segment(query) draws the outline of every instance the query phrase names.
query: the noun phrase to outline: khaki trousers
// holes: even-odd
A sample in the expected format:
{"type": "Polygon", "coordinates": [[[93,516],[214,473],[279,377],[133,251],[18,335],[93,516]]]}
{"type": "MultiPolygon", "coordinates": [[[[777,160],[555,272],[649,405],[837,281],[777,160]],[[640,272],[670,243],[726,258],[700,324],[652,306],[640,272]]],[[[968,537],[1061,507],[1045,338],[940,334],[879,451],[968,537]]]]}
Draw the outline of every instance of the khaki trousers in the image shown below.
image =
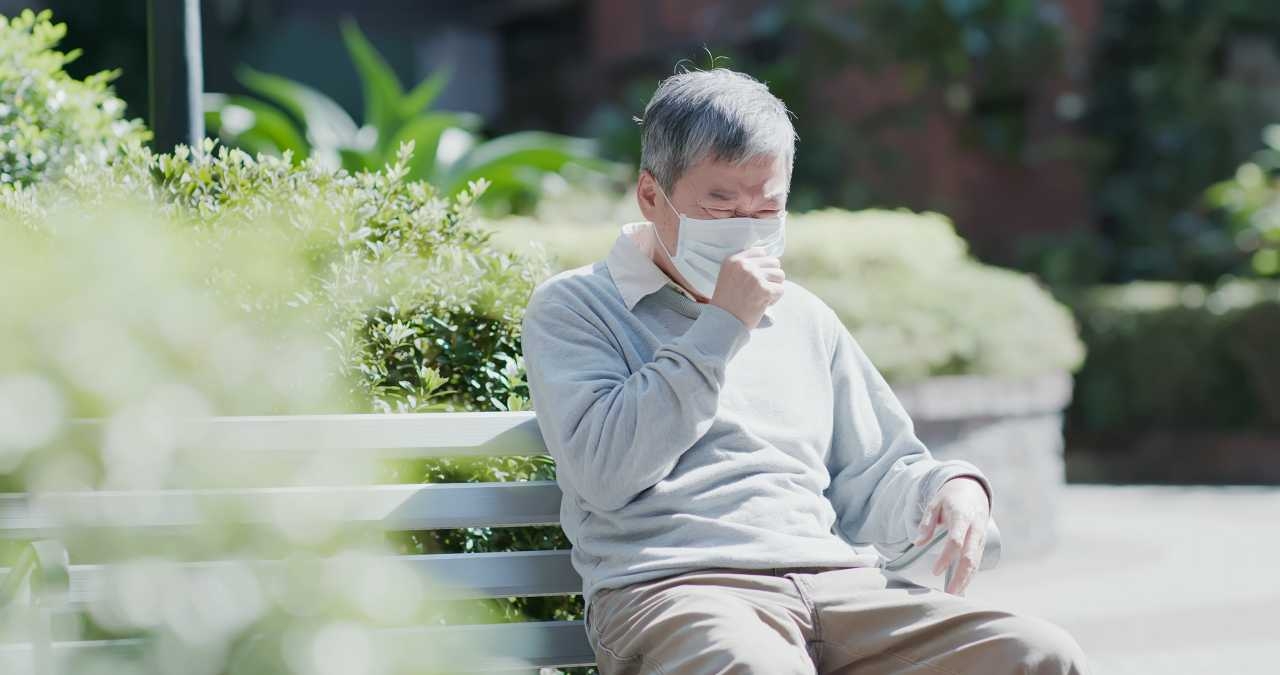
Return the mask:
{"type": "Polygon", "coordinates": [[[761,673],[766,675],[919,673],[932,675],[1075,674],[1087,672],[1081,648],[1065,631],[1046,621],[992,609],[970,600],[916,584],[875,567],[854,568],[780,568],[757,570],[712,568],[595,592],[589,611],[587,632],[602,675],[693,675],[761,673]]]}

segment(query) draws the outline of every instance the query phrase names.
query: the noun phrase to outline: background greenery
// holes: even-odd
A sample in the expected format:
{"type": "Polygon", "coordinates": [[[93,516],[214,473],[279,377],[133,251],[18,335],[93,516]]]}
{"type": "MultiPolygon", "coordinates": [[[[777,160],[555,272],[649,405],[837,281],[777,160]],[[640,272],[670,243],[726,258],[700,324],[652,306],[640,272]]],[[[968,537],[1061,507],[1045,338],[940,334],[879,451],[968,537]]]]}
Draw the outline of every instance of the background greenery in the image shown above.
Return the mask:
{"type": "Polygon", "coordinates": [[[465,191],[470,183],[483,178],[488,184],[485,201],[493,212],[528,211],[537,200],[548,177],[574,164],[579,170],[616,171],[614,167],[595,158],[595,144],[591,140],[535,131],[520,132],[485,141],[479,134],[480,118],[469,113],[437,111],[430,109],[450,78],[450,72],[441,70],[406,92],[396,74],[353,21],[342,24],[342,36],[351,60],[362,80],[365,107],[362,124],[358,125],[337,102],[305,84],[242,66],[237,75],[242,85],[271,103],[246,96],[205,94],[207,126],[224,140],[251,153],[283,154],[298,161],[313,155],[327,168],[342,167],[348,171],[377,170],[395,161],[400,148],[411,143],[414,152],[405,158],[406,178],[429,181],[447,196],[465,191]]]}
{"type": "Polygon", "coordinates": [[[1254,153],[1250,160],[1242,164],[1231,178],[1214,185],[1208,192],[1209,203],[1227,218],[1234,237],[1247,250],[1252,251],[1250,262],[1252,271],[1260,276],[1280,277],[1280,123],[1265,127],[1263,134],[1266,147],[1254,153]]]}
{"type": "MultiPolygon", "coordinates": [[[[763,3],[751,18],[747,35],[736,41],[720,41],[697,65],[702,67],[724,66],[742,70],[764,81],[791,108],[802,148],[797,157],[789,206],[799,212],[830,206],[853,208],[906,203],[918,208],[931,208],[914,189],[913,170],[887,142],[890,132],[919,128],[928,113],[941,107],[960,121],[964,142],[1014,161],[1044,151],[1055,139],[1030,139],[1026,127],[1034,87],[1057,65],[1064,21],[1054,2],[1008,1],[923,1],[871,0],[854,5],[809,0],[782,3],[763,3]],[[893,87],[893,98],[873,114],[854,119],[832,113],[833,99],[830,84],[849,72],[850,63],[876,74],[892,69],[899,77],[875,86],[893,87]]],[[[638,73],[590,122],[609,156],[636,166],[639,159],[639,130],[631,116],[640,115],[658,83],[653,74],[671,70],[665,54],[643,68],[632,66],[638,73]]]]}
{"type": "Polygon", "coordinates": [[[1152,428],[1195,429],[1260,428],[1280,424],[1280,361],[1275,355],[1280,339],[1280,284],[1236,281],[1214,286],[1153,282],[1092,288],[1078,293],[1069,301],[1080,321],[1083,338],[1089,346],[1089,357],[1076,379],[1075,402],[1071,411],[1071,427],[1084,431],[1130,430],[1152,428]]]}
{"type": "Polygon", "coordinates": [[[1203,200],[1205,189],[1232,175],[1238,165],[1262,145],[1261,130],[1280,116],[1270,89],[1252,84],[1247,73],[1231,72],[1232,51],[1255,41],[1264,46],[1276,46],[1280,32],[1280,15],[1268,0],[1225,2],[1122,0],[1101,3],[1101,25],[1093,59],[1091,106],[1085,121],[1093,145],[1100,150],[1090,165],[1099,235],[1079,252],[1085,259],[1067,279],[1074,282],[1164,279],[1216,283],[1222,274],[1275,274],[1274,269],[1252,267],[1249,263],[1260,242],[1252,239],[1237,240],[1230,222],[1203,200]]]}

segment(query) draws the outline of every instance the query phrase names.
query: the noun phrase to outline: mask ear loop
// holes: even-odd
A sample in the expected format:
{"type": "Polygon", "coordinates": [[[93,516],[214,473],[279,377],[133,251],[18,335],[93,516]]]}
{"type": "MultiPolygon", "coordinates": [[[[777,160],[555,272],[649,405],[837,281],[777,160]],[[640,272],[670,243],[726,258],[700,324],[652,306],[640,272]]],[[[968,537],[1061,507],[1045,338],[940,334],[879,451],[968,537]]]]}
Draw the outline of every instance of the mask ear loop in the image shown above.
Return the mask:
{"type": "MultiPolygon", "coordinates": [[[[669,208],[677,215],[678,221],[682,223],[684,216],[676,210],[659,183],[655,179],[654,183],[660,193],[668,204],[669,208]]],[[[655,224],[653,233],[655,238],[671,262],[674,263],[674,257],[667,248],[663,242],[658,232],[655,224]]],[[[678,241],[677,248],[678,250],[678,241]]]]}
{"type": "Polygon", "coordinates": [[[654,184],[657,189],[674,213],[678,216],[680,216],[679,212],[674,208],[674,206],[666,194],[665,191],[655,177],[654,184]]]}

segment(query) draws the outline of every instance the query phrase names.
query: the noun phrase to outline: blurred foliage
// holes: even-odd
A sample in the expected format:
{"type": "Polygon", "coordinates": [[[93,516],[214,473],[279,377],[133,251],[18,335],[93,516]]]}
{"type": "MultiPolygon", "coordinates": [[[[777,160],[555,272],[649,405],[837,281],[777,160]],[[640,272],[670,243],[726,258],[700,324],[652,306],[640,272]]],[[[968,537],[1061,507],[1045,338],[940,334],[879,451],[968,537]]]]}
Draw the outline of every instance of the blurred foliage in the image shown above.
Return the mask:
{"type": "MultiPolygon", "coordinates": [[[[0,186],[0,477],[5,491],[186,489],[250,484],[291,485],[340,477],[345,485],[368,483],[378,468],[355,456],[273,464],[230,461],[224,454],[203,452],[187,421],[221,414],[345,410],[353,384],[339,377],[323,307],[299,305],[286,312],[261,309],[289,304],[312,265],[304,248],[279,245],[294,235],[282,211],[199,231],[148,199],[145,192],[57,193],[0,186]],[[90,436],[72,419],[99,418],[101,433],[90,436]]],[[[88,600],[83,616],[60,614],[59,633],[73,639],[147,638],[132,645],[127,655],[85,651],[69,654],[64,672],[198,675],[266,673],[423,672],[459,665],[419,663],[388,667],[389,657],[368,652],[374,630],[436,622],[443,614],[429,581],[393,557],[377,531],[342,528],[322,514],[288,509],[258,525],[209,508],[203,522],[175,531],[76,529],[64,540],[78,564],[113,563],[101,569],[100,590],[88,600]],[[245,561],[284,559],[275,571],[245,561]],[[176,563],[193,559],[223,562],[183,567],[176,563]]],[[[22,615],[11,607],[0,613],[0,642],[21,642],[29,634],[22,615]]],[[[99,525],[113,517],[109,511],[91,515],[99,525]]]]}
{"type": "MultiPolygon", "coordinates": [[[[817,294],[837,312],[888,379],[904,382],[936,375],[969,374],[1020,377],[1078,368],[1084,354],[1070,313],[1029,276],[981,264],[969,255],[966,245],[946,218],[937,214],[877,210],[853,212],[831,209],[789,216],[787,227],[787,249],[783,259],[789,277],[817,294]]],[[[511,218],[498,224],[496,242],[518,251],[534,241],[546,248],[559,268],[577,267],[603,258],[619,233],[614,226],[564,226],[511,218]]]]}
{"type": "MultiPolygon", "coordinates": [[[[1030,139],[1026,126],[1035,93],[1057,71],[1066,22],[1056,0],[872,0],[856,3],[803,0],[764,4],[746,19],[747,32],[732,43],[711,44],[715,52],[702,67],[728,66],[763,80],[792,110],[800,139],[789,205],[798,212],[831,205],[853,208],[888,202],[919,201],[921,195],[908,189],[913,180],[889,143],[892,134],[921,127],[930,112],[941,110],[960,123],[961,141],[1014,162],[1044,156],[1055,139],[1030,139]],[[857,73],[889,78],[869,114],[856,117],[831,114],[840,93],[850,90],[851,64],[858,64],[857,73]],[[901,176],[907,192],[883,194],[892,181],[867,182],[867,175],[901,176]]],[[[610,157],[639,164],[640,132],[632,117],[640,115],[658,83],[648,76],[628,80],[618,88],[615,100],[599,109],[589,124],[610,157]]],[[[657,71],[667,70],[673,55],[655,54],[657,71]]]]}
{"type": "Polygon", "coordinates": [[[1206,207],[1201,197],[1205,188],[1227,176],[1257,147],[1257,132],[1279,112],[1273,89],[1257,85],[1258,67],[1274,69],[1280,16],[1271,0],[1212,2],[1196,0],[1122,0],[1101,3],[1101,21],[1091,77],[1093,88],[1085,120],[1086,130],[1103,151],[1091,169],[1100,236],[1091,246],[1080,246],[1066,277],[1075,283],[1160,279],[1214,283],[1224,274],[1250,274],[1251,240],[1236,238],[1238,231],[1206,207]],[[1271,64],[1247,54],[1256,48],[1258,53],[1270,53],[1271,64]]]}
{"type": "Polygon", "coordinates": [[[395,161],[399,147],[411,142],[415,150],[407,165],[409,180],[426,180],[447,196],[459,195],[472,182],[482,178],[489,183],[485,204],[498,211],[528,211],[536,203],[548,175],[563,171],[570,164],[609,172],[615,168],[597,159],[594,141],[537,131],[523,131],[484,141],[479,134],[480,118],[470,113],[434,111],[431,107],[451,76],[444,70],[439,71],[406,92],[395,73],[353,21],[342,23],[343,40],[362,81],[365,106],[362,125],[358,125],[339,104],[308,85],[242,66],[238,74],[239,82],[263,99],[207,93],[205,99],[207,125],[226,142],[252,153],[280,154],[286,152],[299,161],[313,154],[323,166],[351,171],[376,170],[395,161]]]}
{"type": "Polygon", "coordinates": [[[50,11],[37,13],[27,10],[12,18],[0,17],[0,183],[33,183],[56,176],[80,154],[93,162],[106,163],[124,147],[146,141],[150,137],[139,121],[124,119],[125,104],[112,93],[109,83],[119,75],[118,71],[102,71],[80,81],[68,75],[63,67],[80,56],[78,51],[63,53],[55,49],[66,34],[66,25],[52,23],[50,11]]]}
{"type": "MultiPolygon", "coordinates": [[[[266,218],[253,226],[194,233],[127,191],[103,191],[91,202],[66,194],[34,211],[26,198],[16,203],[9,198],[32,193],[0,186],[0,226],[3,230],[0,294],[0,372],[25,379],[33,389],[30,396],[17,396],[19,390],[7,389],[3,434],[15,434],[34,424],[43,442],[2,443],[10,451],[40,447],[72,417],[110,417],[123,411],[141,414],[150,410],[216,414],[317,412],[344,401],[338,367],[323,367],[333,347],[317,328],[319,307],[295,307],[291,312],[263,312],[260,306],[289,303],[308,271],[304,251],[278,245],[282,228],[266,218]],[[258,381],[259,373],[271,373],[282,379],[258,381]],[[252,282],[251,294],[247,285],[226,283],[232,279],[252,282]],[[29,414],[16,414],[30,406],[38,407],[29,414]]],[[[114,476],[77,468],[89,483],[145,481],[164,465],[158,460],[156,466],[114,476]]],[[[23,456],[12,455],[0,467],[0,475],[20,470],[23,456]]],[[[25,484],[41,484],[37,475],[19,471],[25,484]]]]}
{"type": "MultiPolygon", "coordinates": [[[[170,331],[192,339],[205,332],[226,336],[228,349],[248,336],[210,316],[189,326],[187,313],[169,311],[177,301],[202,306],[189,288],[158,281],[111,280],[113,261],[155,258],[195,276],[204,292],[263,322],[299,321],[321,339],[322,353],[276,352],[272,370],[225,350],[201,359],[195,349],[186,355],[215,376],[241,384],[268,376],[274,388],[252,397],[237,390],[217,406],[205,405],[194,414],[245,414],[374,410],[385,412],[515,409],[527,408],[517,329],[532,284],[546,274],[536,259],[498,252],[467,214],[483,182],[450,201],[426,184],[407,180],[408,148],[383,172],[355,175],[325,170],[309,159],[296,166],[286,158],[249,155],[208,142],[197,153],[183,147],[165,156],[135,146],[110,168],[79,162],[60,179],[34,188],[0,187],[0,217],[9,229],[45,246],[54,260],[92,270],[106,278],[87,281],[46,262],[25,239],[10,250],[27,256],[32,269],[56,279],[7,279],[6,289],[55,288],[74,295],[82,283],[125,295],[150,282],[172,295],[161,302],[144,293],[135,300],[156,302],[151,313],[164,315],[171,324],[134,326],[128,332],[140,342],[123,355],[77,347],[98,365],[82,375],[103,387],[135,369],[162,379],[172,373],[144,362],[154,333],[170,331]],[[74,245],[67,222],[90,226],[101,213],[116,214],[124,223],[162,221],[164,235],[182,250],[163,250],[108,228],[85,245],[79,257],[64,257],[63,247],[74,245]],[[348,388],[323,399],[308,377],[277,373],[287,366],[341,378],[348,388]],[[137,215],[115,203],[119,194],[142,199],[137,215]],[[284,390],[300,403],[282,406],[263,397],[284,390]],[[293,265],[275,264],[273,252],[289,253],[293,265]]],[[[409,482],[554,479],[554,467],[548,457],[403,462],[383,469],[372,477],[409,482]]],[[[558,527],[406,533],[390,542],[400,552],[478,551],[569,547],[558,527]]],[[[452,619],[510,621],[526,617],[573,618],[580,616],[581,597],[493,600],[453,611],[452,619]]],[[[86,293],[85,303],[132,317],[150,317],[86,293]]],[[[6,316],[6,325],[50,329],[49,320],[6,316]]],[[[171,405],[188,404],[187,391],[170,387],[156,395],[176,396],[171,405]]],[[[36,313],[48,297],[15,295],[36,313]]],[[[110,415],[109,407],[78,409],[77,416],[110,415]]],[[[91,341],[96,324],[87,317],[79,338],[91,341]]],[[[58,349],[60,341],[30,342],[19,347],[58,349]]],[[[67,313],[76,309],[60,299],[54,304],[67,313]]],[[[344,482],[361,475],[342,473],[344,482]]]]}
{"type": "MultiPolygon", "coordinates": [[[[34,213],[70,196],[92,205],[118,194],[145,194],[167,214],[190,225],[197,236],[251,228],[261,218],[280,218],[291,228],[277,234],[277,245],[305,251],[311,267],[287,305],[317,305],[327,310],[344,369],[353,373],[370,410],[389,412],[520,407],[527,393],[520,376],[518,327],[526,299],[541,268],[535,260],[496,251],[488,243],[489,234],[471,224],[470,205],[485,186],[481,180],[452,200],[441,196],[428,184],[407,180],[408,148],[384,171],[354,175],[326,170],[310,159],[295,165],[287,158],[256,157],[207,142],[199,153],[180,146],[172,155],[158,155],[138,147],[106,172],[87,167],[72,172],[43,196],[30,191],[13,192],[12,206],[34,213]]],[[[251,286],[254,280],[227,278],[227,287],[251,286]]],[[[278,302],[261,310],[280,310],[285,306],[278,302]]]]}
{"type": "Polygon", "coordinates": [[[1280,344],[1280,283],[1234,280],[1214,287],[1192,284],[1144,282],[1098,287],[1073,294],[1069,301],[1078,318],[1089,354],[1077,378],[1070,427],[1087,431],[1143,429],[1149,427],[1190,428],[1243,428],[1280,424],[1280,359],[1276,359],[1276,346],[1280,344]]]}
{"type": "Polygon", "coordinates": [[[798,6],[797,19],[808,31],[822,33],[829,42],[825,66],[838,66],[848,62],[837,55],[839,45],[881,67],[893,66],[903,70],[907,92],[920,103],[928,91],[942,91],[947,110],[964,120],[963,133],[970,144],[1010,159],[1025,161],[1030,142],[1026,127],[1035,91],[1057,73],[1066,24],[1061,3],[1051,0],[932,0],[919,1],[873,0],[843,12],[830,8],[830,3],[809,2],[798,6]]]}
{"type": "Polygon", "coordinates": [[[1240,166],[1232,179],[1214,185],[1207,193],[1209,203],[1226,214],[1239,249],[1252,253],[1250,260],[1252,271],[1259,276],[1280,276],[1280,125],[1270,125],[1263,132],[1266,148],[1256,153],[1251,160],[1240,166]]]}

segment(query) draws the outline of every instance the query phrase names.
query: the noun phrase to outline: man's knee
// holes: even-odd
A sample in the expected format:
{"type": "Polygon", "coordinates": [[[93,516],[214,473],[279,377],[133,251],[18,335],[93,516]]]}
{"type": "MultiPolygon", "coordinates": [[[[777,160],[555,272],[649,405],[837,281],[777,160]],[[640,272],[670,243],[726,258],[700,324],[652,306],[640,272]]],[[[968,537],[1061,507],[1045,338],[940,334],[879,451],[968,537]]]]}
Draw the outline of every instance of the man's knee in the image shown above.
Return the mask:
{"type": "Polygon", "coordinates": [[[1006,635],[1012,646],[1015,673],[1030,675],[1081,675],[1087,672],[1085,655],[1076,640],[1062,628],[1048,621],[1033,617],[1016,616],[1009,619],[1011,624],[1006,635]]]}
{"type": "Polygon", "coordinates": [[[813,673],[812,664],[801,636],[777,616],[761,612],[743,600],[724,595],[691,592],[677,588],[649,599],[638,608],[630,607],[613,622],[601,617],[603,635],[597,653],[602,675],[660,672],[675,675],[775,673],[781,675],[813,673]]]}

